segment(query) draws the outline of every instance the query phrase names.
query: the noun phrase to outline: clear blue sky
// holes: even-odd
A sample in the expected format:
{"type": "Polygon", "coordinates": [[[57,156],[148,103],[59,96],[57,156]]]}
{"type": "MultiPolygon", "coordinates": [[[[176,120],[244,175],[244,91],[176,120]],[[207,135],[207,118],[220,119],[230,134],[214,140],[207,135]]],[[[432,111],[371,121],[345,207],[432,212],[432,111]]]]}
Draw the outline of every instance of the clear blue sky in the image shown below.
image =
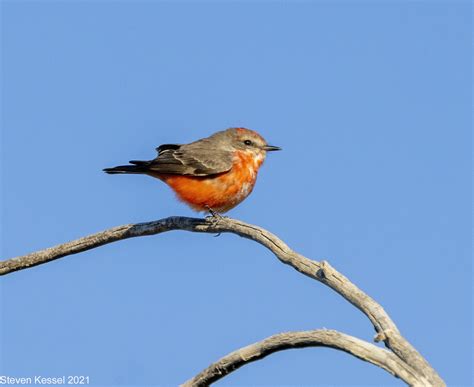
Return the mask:
{"type": "MultiPolygon", "coordinates": [[[[245,126],[259,131],[270,142],[285,150],[268,156],[252,195],[228,215],[268,228],[298,251],[316,260],[326,259],[385,307],[402,332],[453,387],[472,384],[472,269],[470,243],[471,9],[468,1],[412,2],[152,2],[43,2],[3,1],[2,6],[2,172],[3,176],[2,259],[34,251],[121,224],[158,219],[172,215],[193,215],[162,182],[143,176],[108,176],[100,170],[133,159],[154,158],[157,144],[172,142],[188,142],[231,126],[245,126]]],[[[17,376],[89,375],[93,385],[178,385],[226,353],[281,331],[331,327],[370,341],[375,333],[365,317],[332,291],[279,263],[269,252],[252,242],[230,235],[208,235],[174,232],[158,236],[128,240],[1,278],[2,374],[17,376]]],[[[286,351],[240,369],[219,383],[228,386],[276,385],[403,385],[380,369],[334,350],[320,348],[286,351]]]]}

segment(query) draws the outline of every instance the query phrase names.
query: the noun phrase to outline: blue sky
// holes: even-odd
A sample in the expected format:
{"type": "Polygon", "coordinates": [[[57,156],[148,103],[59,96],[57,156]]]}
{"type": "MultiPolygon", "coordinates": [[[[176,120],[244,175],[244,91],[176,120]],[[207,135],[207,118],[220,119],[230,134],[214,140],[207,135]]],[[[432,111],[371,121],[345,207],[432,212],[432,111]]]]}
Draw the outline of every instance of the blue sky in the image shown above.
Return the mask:
{"type": "MultiPolygon", "coordinates": [[[[269,142],[285,150],[268,156],[252,195],[228,215],[268,228],[299,252],[317,260],[325,259],[383,305],[408,340],[427,358],[451,387],[472,385],[472,272],[470,234],[471,10],[468,1],[412,2],[150,2],[44,2],[2,1],[2,259],[34,251],[120,224],[158,219],[172,215],[194,216],[162,182],[143,176],[107,176],[100,169],[135,159],[154,158],[157,144],[172,142],[189,142],[230,126],[245,126],[259,131],[269,142]]],[[[157,236],[127,240],[1,278],[1,374],[16,376],[88,375],[93,385],[177,385],[229,352],[281,331],[332,328],[371,341],[374,331],[365,317],[332,291],[286,267],[260,246],[232,235],[208,235],[174,232],[157,236]]],[[[404,385],[380,369],[334,350],[318,348],[281,352],[237,371],[216,385],[240,386],[261,385],[404,385]]]]}

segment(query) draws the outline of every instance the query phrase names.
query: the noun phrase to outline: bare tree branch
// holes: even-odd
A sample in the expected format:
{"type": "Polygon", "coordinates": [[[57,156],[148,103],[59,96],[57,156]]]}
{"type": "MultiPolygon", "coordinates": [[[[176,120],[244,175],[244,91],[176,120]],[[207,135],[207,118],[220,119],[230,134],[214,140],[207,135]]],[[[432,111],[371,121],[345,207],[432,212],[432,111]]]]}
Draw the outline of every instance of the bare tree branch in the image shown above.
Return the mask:
{"type": "Polygon", "coordinates": [[[235,370],[247,364],[261,359],[273,353],[287,349],[313,347],[328,347],[343,351],[378,366],[412,386],[426,386],[426,380],[419,380],[419,375],[404,362],[391,352],[359,339],[333,330],[318,330],[280,333],[231,353],[214,363],[194,377],[183,384],[182,387],[196,387],[207,386],[224,377],[235,370]]]}
{"type": "Polygon", "coordinates": [[[412,367],[429,386],[445,386],[444,382],[429,364],[401,334],[391,319],[381,306],[325,261],[319,262],[311,260],[293,251],[280,239],[266,230],[234,219],[217,217],[209,217],[204,219],[181,217],[170,217],[158,221],[120,226],[44,250],[0,262],[0,275],[6,274],[51,261],[65,256],[77,253],[120,240],[134,237],[158,234],[164,232],[174,230],[183,230],[195,232],[216,233],[230,232],[252,240],[261,244],[273,252],[280,261],[291,266],[299,272],[328,286],[338,293],[365,314],[371,321],[377,333],[375,341],[383,340],[387,348],[391,349],[401,360],[412,367]]]}

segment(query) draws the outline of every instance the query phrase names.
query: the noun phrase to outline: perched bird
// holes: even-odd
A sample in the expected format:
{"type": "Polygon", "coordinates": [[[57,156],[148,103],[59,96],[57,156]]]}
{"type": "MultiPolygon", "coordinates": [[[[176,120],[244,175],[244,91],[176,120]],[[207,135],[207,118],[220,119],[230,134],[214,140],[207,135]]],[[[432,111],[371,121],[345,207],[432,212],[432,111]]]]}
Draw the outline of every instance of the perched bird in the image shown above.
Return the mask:
{"type": "Polygon", "coordinates": [[[158,155],[155,159],[147,161],[131,160],[129,165],[103,169],[108,174],[145,174],[160,179],[173,189],[178,198],[197,211],[208,211],[212,213],[225,213],[243,201],[252,191],[256,181],[258,171],[265,158],[268,151],[280,150],[279,147],[269,145],[257,132],[244,128],[232,128],[217,132],[210,136],[188,144],[165,144],[156,148],[158,155]]]}

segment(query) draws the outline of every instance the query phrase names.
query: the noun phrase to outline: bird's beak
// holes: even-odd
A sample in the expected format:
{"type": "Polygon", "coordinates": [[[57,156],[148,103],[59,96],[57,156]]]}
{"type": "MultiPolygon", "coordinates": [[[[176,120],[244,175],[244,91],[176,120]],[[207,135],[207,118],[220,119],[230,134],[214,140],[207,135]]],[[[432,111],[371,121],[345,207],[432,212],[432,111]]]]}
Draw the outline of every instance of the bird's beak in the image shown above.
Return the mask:
{"type": "Polygon", "coordinates": [[[283,150],[280,147],[268,145],[266,145],[262,148],[266,151],[274,151],[283,150]]]}

